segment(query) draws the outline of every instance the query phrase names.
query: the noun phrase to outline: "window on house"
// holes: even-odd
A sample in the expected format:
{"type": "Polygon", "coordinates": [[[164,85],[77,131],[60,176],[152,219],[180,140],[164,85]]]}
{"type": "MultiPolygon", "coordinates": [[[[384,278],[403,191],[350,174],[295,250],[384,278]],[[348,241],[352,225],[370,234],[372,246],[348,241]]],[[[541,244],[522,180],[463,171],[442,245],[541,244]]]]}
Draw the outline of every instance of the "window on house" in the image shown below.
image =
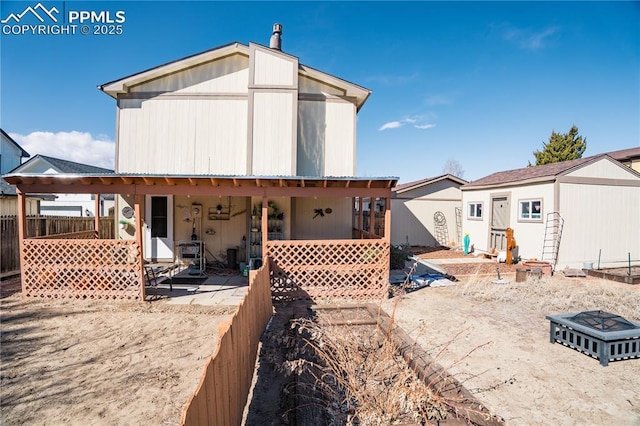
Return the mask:
{"type": "Polygon", "coordinates": [[[483,203],[479,202],[470,202],[472,203],[468,203],[468,218],[480,219],[482,218],[483,208],[483,203]]]}
{"type": "Polygon", "coordinates": [[[540,220],[542,217],[542,200],[538,199],[532,200],[524,200],[520,201],[519,206],[519,218],[522,220],[540,220]]]}
{"type": "Polygon", "coordinates": [[[168,234],[168,208],[167,197],[151,197],[151,237],[166,238],[168,234]]]}

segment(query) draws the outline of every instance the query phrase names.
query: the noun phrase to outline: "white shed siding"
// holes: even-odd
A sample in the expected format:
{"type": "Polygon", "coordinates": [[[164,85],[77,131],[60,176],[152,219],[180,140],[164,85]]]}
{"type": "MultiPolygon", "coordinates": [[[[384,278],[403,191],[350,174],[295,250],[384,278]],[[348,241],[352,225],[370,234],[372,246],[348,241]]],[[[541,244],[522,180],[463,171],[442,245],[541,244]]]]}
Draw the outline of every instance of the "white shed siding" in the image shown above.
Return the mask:
{"type": "Polygon", "coordinates": [[[459,184],[446,180],[409,191],[396,194],[396,198],[392,198],[392,223],[391,242],[396,245],[403,244],[430,246],[434,246],[438,244],[435,238],[436,234],[434,222],[434,214],[439,211],[445,215],[447,223],[448,242],[457,241],[457,235],[455,211],[455,207],[461,207],[462,194],[459,188],[459,184]]]}
{"type": "Polygon", "coordinates": [[[237,54],[211,62],[192,67],[185,70],[137,85],[130,88],[130,92],[165,92],[188,93],[247,93],[249,58],[243,55],[237,54]]]}
{"type": "Polygon", "coordinates": [[[254,94],[253,107],[253,175],[278,175],[283,176],[294,175],[296,170],[295,163],[295,147],[293,139],[294,124],[293,119],[294,94],[285,92],[258,92],[254,94]]]}
{"type": "Polygon", "coordinates": [[[523,259],[534,258],[541,259],[544,238],[546,217],[547,213],[555,211],[554,198],[554,184],[550,182],[542,184],[516,187],[510,188],[511,195],[510,216],[510,226],[514,231],[514,236],[519,250],[519,254],[523,259]],[[542,206],[541,219],[538,221],[524,221],[519,219],[519,203],[524,200],[542,200],[542,206]]]}
{"type": "Polygon", "coordinates": [[[469,233],[471,242],[477,250],[490,251],[494,247],[490,247],[489,238],[491,226],[491,199],[498,194],[508,194],[510,199],[509,217],[508,224],[514,231],[514,237],[519,249],[519,255],[524,259],[541,257],[544,237],[546,213],[554,211],[554,184],[550,182],[536,185],[520,186],[513,187],[463,191],[463,233],[469,233]],[[523,200],[538,200],[542,200],[542,220],[535,222],[519,221],[519,202],[523,200]],[[469,218],[469,203],[483,202],[483,218],[479,220],[469,218]]]}
{"type": "Polygon", "coordinates": [[[355,134],[356,110],[355,105],[347,102],[326,102],[326,128],[324,176],[355,176],[355,134]]]}
{"type": "Polygon", "coordinates": [[[473,244],[475,249],[485,251],[489,251],[488,245],[489,235],[489,230],[491,225],[490,210],[490,203],[489,190],[466,190],[462,192],[462,208],[463,230],[463,236],[468,232],[471,244],[473,244]],[[477,203],[482,203],[483,207],[483,214],[481,219],[470,219],[468,205],[470,202],[477,203]]]}
{"type": "Polygon", "coordinates": [[[281,57],[272,53],[256,49],[255,52],[255,69],[254,84],[260,85],[293,86],[295,82],[295,73],[298,70],[294,68],[294,62],[281,57]]]}
{"type": "Polygon", "coordinates": [[[118,152],[118,172],[155,173],[183,173],[246,174],[247,101],[242,99],[150,99],[145,101],[133,100],[120,100],[118,152]]]}
{"type": "Polygon", "coordinates": [[[310,239],[352,239],[352,198],[297,198],[294,201],[294,220],[292,232],[292,238],[297,240],[310,239]],[[332,208],[332,214],[325,214],[324,217],[318,216],[314,218],[315,213],[314,209],[323,209],[325,212],[327,208],[332,208]]]}
{"type": "Polygon", "coordinates": [[[640,186],[623,186],[572,184],[561,183],[560,188],[560,202],[561,214],[565,221],[557,267],[561,269],[568,265],[572,267],[582,267],[584,262],[597,262],[599,250],[602,250],[601,267],[608,267],[624,265],[630,252],[633,260],[640,259],[640,186]]]}
{"type": "Polygon", "coordinates": [[[345,94],[344,90],[335,87],[304,76],[299,76],[299,91],[301,94],[305,93],[320,94],[343,95],[345,94]]]}
{"type": "MultiPolygon", "coordinates": [[[[13,216],[18,214],[17,203],[17,197],[6,197],[1,199],[0,200],[0,216],[13,216]]],[[[39,201],[40,200],[26,197],[25,200],[25,214],[29,216],[30,215],[39,215],[39,201]]]]}
{"type": "Polygon", "coordinates": [[[577,177],[601,178],[618,179],[629,179],[630,175],[627,169],[619,163],[615,163],[605,158],[603,158],[598,161],[580,168],[579,169],[567,174],[566,176],[577,177]]]}

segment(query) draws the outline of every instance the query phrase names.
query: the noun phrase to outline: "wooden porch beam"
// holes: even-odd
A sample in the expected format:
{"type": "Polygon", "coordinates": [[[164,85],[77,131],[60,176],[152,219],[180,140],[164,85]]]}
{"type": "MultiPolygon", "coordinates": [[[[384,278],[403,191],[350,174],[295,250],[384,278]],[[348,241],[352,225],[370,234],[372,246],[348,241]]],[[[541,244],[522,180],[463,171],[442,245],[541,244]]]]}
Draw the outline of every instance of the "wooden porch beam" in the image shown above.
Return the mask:
{"type": "Polygon", "coordinates": [[[165,180],[168,185],[173,186],[175,185],[175,181],[174,179],[169,177],[165,177],[165,180]]]}
{"type": "Polygon", "coordinates": [[[189,177],[188,180],[191,186],[197,186],[197,180],[193,178],[189,177]]]}
{"type": "MultiPolygon", "coordinates": [[[[20,253],[19,252],[20,266],[21,270],[25,269],[24,241],[26,237],[26,198],[24,193],[18,188],[15,189],[18,196],[17,202],[18,226],[19,247],[20,253]]],[[[26,277],[23,272],[21,275],[21,287],[23,298],[26,293],[26,277]]]]}
{"type": "Polygon", "coordinates": [[[384,238],[387,243],[391,243],[391,201],[389,197],[388,197],[386,198],[385,199],[385,207],[384,230],[384,238]]]}
{"type": "Polygon", "coordinates": [[[145,284],[143,244],[143,232],[142,209],[142,205],[144,202],[144,195],[138,194],[135,197],[134,205],[135,227],[135,236],[139,251],[138,256],[140,265],[139,278],[140,293],[141,301],[145,301],[145,284]]]}
{"type": "Polygon", "coordinates": [[[266,253],[268,238],[268,199],[266,195],[262,197],[262,213],[261,222],[262,242],[261,240],[262,246],[262,259],[264,263],[266,261],[267,251],[266,253]]]}
{"type": "Polygon", "coordinates": [[[154,185],[154,181],[149,177],[142,177],[142,179],[146,185],[150,185],[148,186],[154,185]]]}
{"type": "Polygon", "coordinates": [[[121,180],[124,184],[129,185],[133,183],[134,182],[133,178],[129,177],[122,177],[121,180]]]}
{"type": "Polygon", "coordinates": [[[105,177],[99,177],[99,180],[103,183],[101,184],[107,185],[111,185],[113,183],[111,178],[105,177]]]}
{"type": "Polygon", "coordinates": [[[218,179],[214,178],[210,178],[211,185],[214,186],[219,186],[219,184],[218,179]]]}

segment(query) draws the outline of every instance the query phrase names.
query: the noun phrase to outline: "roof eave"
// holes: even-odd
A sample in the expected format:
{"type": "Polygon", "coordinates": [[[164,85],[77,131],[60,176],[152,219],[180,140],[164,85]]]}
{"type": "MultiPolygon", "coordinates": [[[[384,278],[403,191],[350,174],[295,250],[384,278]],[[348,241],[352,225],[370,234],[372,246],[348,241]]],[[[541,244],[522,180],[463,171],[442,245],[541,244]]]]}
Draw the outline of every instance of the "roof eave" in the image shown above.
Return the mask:
{"type": "Polygon", "coordinates": [[[194,66],[236,53],[250,54],[247,46],[238,42],[235,42],[192,55],[159,65],[137,73],[97,86],[99,90],[116,99],[119,94],[127,93],[130,87],[161,77],[168,74],[185,68],[194,66]]]}

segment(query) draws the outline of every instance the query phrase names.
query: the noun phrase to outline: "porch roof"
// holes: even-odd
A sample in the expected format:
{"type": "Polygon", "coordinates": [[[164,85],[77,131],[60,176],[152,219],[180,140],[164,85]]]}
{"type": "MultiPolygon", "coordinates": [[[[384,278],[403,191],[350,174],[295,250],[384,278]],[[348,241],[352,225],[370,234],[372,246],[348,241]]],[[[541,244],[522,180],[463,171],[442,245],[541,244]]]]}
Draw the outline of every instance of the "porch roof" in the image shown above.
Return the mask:
{"type": "Polygon", "coordinates": [[[98,193],[102,194],[211,195],[248,196],[263,196],[272,197],[276,196],[303,197],[315,196],[328,197],[390,197],[392,188],[397,185],[398,177],[319,177],[297,176],[244,176],[222,175],[172,175],[104,173],[100,174],[60,174],[52,175],[19,173],[4,176],[6,181],[17,186],[22,193],[98,193]]]}

